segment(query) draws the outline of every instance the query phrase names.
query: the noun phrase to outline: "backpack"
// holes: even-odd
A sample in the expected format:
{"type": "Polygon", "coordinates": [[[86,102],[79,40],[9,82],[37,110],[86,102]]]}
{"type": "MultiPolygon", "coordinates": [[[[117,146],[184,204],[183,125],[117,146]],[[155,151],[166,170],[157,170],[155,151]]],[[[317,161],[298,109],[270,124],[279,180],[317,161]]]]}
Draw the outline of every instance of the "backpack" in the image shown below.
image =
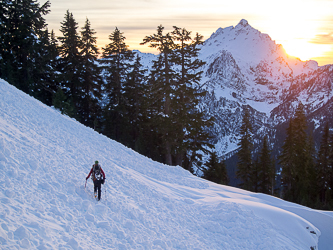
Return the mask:
{"type": "Polygon", "coordinates": [[[102,176],[101,169],[100,165],[96,164],[94,165],[93,166],[92,179],[93,181],[97,180],[101,180],[103,178],[102,176]]]}

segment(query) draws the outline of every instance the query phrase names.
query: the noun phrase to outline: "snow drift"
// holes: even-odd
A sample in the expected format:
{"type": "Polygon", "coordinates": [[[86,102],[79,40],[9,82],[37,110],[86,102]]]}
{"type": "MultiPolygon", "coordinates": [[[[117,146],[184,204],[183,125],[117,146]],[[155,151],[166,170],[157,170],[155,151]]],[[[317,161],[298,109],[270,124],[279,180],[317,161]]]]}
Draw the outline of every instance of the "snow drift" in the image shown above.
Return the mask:
{"type": "Polygon", "coordinates": [[[92,130],[65,116],[16,89],[4,81],[0,79],[0,168],[3,178],[0,179],[0,249],[176,249],[311,249],[329,249],[333,244],[333,213],[313,210],[266,195],[253,193],[230,187],[215,184],[194,176],[180,167],[168,166],[155,162],[92,130]],[[102,188],[102,200],[98,202],[92,198],[93,183],[89,179],[85,190],[85,178],[95,160],[99,161],[106,174],[106,183],[102,188]]]}

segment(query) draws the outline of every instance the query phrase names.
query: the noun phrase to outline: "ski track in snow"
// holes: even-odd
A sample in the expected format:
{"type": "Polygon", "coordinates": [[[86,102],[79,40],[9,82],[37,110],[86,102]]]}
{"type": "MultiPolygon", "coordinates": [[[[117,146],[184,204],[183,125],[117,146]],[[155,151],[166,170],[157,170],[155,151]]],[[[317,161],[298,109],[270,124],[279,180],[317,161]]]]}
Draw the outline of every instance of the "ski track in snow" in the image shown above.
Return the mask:
{"type": "Polygon", "coordinates": [[[332,214],[313,210],[266,195],[256,194],[235,188],[214,184],[194,176],[180,167],[168,166],[153,161],[105,137],[33,99],[0,79],[0,169],[3,176],[0,180],[0,249],[7,249],[201,249],[308,249],[312,246],[317,246],[320,233],[324,236],[320,250],[333,246],[332,233],[332,214]],[[102,187],[102,200],[98,203],[93,197],[93,184],[89,178],[85,189],[85,180],[95,159],[99,161],[106,174],[106,183],[102,187]]]}

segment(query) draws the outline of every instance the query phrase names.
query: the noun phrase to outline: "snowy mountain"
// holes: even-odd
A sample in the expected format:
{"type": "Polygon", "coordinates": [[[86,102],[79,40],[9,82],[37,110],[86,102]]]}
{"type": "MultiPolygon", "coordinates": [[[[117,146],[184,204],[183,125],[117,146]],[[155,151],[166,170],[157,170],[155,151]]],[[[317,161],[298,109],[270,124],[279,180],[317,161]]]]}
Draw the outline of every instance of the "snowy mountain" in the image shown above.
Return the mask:
{"type": "Polygon", "coordinates": [[[153,161],[86,127],[18,90],[4,81],[0,79],[0,167],[2,174],[0,182],[0,241],[1,249],[206,249],[330,249],[333,244],[333,213],[314,210],[270,196],[212,183],[192,175],[180,167],[168,166],[153,161]],[[106,174],[106,183],[102,188],[102,199],[99,203],[92,197],[93,187],[90,179],[85,187],[85,178],[95,160],[99,160],[106,174]]]}
{"type": "Polygon", "coordinates": [[[333,65],[319,67],[316,61],[308,61],[304,62],[287,54],[281,45],[276,44],[268,35],[264,34],[250,26],[246,20],[242,20],[234,27],[220,28],[205,41],[201,48],[200,59],[206,62],[203,78],[201,83],[209,93],[203,100],[202,108],[209,114],[213,115],[216,120],[214,131],[216,142],[216,149],[220,155],[228,155],[236,149],[239,136],[239,129],[242,118],[242,112],[245,106],[250,108],[251,115],[256,133],[255,137],[259,140],[263,134],[275,134],[276,126],[280,125],[293,116],[296,105],[301,101],[305,106],[309,122],[317,129],[316,133],[321,132],[321,125],[332,119],[326,107],[332,100],[333,65]]]}
{"type": "MultiPolygon", "coordinates": [[[[269,135],[272,145],[280,146],[284,138],[275,138],[285,132],[279,130],[285,130],[283,124],[291,118],[299,101],[303,102],[310,126],[314,131],[314,138],[319,139],[323,127],[326,123],[333,124],[333,120],[330,112],[333,108],[332,104],[333,64],[319,67],[316,61],[304,61],[288,55],[281,45],[275,43],[269,36],[251,27],[247,21],[243,19],[234,27],[220,28],[207,39],[201,47],[199,58],[205,62],[201,84],[209,93],[203,98],[200,107],[207,114],[214,116],[215,120],[215,125],[211,132],[215,138],[215,148],[219,155],[229,157],[235,153],[239,139],[239,130],[242,119],[243,108],[248,107],[253,118],[253,124],[257,143],[265,135],[269,135]]],[[[143,53],[136,51],[141,58],[141,62],[148,71],[152,66],[152,61],[157,59],[156,55],[143,53]]]]}
{"type": "Polygon", "coordinates": [[[200,58],[207,62],[206,67],[205,84],[216,88],[220,87],[226,96],[242,103],[249,101],[258,102],[265,102],[271,106],[260,109],[261,104],[257,106],[258,110],[266,112],[271,110],[272,106],[280,102],[284,90],[289,87],[293,78],[301,74],[306,74],[318,68],[317,63],[313,61],[303,62],[298,59],[288,56],[281,45],[277,45],[267,34],[263,34],[250,26],[246,20],[241,20],[239,24],[234,27],[230,27],[223,29],[218,29],[205,43],[202,47],[200,58]]]}

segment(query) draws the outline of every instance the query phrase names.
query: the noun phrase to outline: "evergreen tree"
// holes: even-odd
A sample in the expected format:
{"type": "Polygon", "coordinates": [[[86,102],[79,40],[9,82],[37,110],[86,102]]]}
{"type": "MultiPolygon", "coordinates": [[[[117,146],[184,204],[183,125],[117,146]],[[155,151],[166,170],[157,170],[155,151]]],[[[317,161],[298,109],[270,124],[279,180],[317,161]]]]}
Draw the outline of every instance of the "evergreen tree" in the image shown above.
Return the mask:
{"type": "Polygon", "coordinates": [[[164,61],[163,57],[160,53],[158,60],[154,61],[147,81],[145,95],[146,118],[143,126],[144,132],[146,151],[146,155],[155,160],[161,162],[165,162],[166,157],[165,154],[165,139],[164,128],[165,124],[164,105],[165,100],[164,97],[164,85],[160,84],[163,80],[163,71],[159,70],[163,67],[164,61]]]}
{"type": "Polygon", "coordinates": [[[253,143],[253,139],[252,125],[250,121],[250,114],[248,108],[245,108],[240,131],[241,138],[238,144],[239,150],[237,154],[238,158],[238,162],[237,165],[238,169],[236,173],[237,177],[242,180],[241,187],[247,190],[253,190],[253,184],[252,180],[253,178],[252,174],[253,168],[252,155],[253,143]]]}
{"type": "Polygon", "coordinates": [[[329,144],[330,149],[329,158],[328,174],[328,178],[329,182],[328,185],[329,189],[327,193],[326,191],[326,196],[327,198],[325,199],[330,205],[331,210],[333,207],[333,133],[330,137],[329,144]]]}
{"type": "Polygon", "coordinates": [[[83,104],[82,101],[82,96],[83,88],[81,83],[82,81],[82,58],[80,53],[80,49],[82,46],[82,42],[77,30],[78,28],[78,24],[75,20],[72,13],[71,14],[68,9],[65,15],[65,20],[61,23],[61,27],[60,31],[62,32],[63,36],[58,37],[60,43],[59,50],[61,58],[59,61],[59,70],[61,74],[60,81],[60,85],[64,92],[66,96],[69,103],[73,103],[74,107],[73,108],[75,114],[74,116],[80,120],[81,120],[77,113],[77,112],[81,110],[83,104]]]}
{"type": "Polygon", "coordinates": [[[57,40],[53,31],[53,29],[50,34],[47,29],[44,34],[40,39],[45,46],[40,48],[38,54],[40,59],[36,62],[36,66],[33,71],[33,83],[31,86],[31,91],[33,92],[33,96],[41,101],[47,105],[52,106],[52,99],[54,95],[57,91],[59,84],[57,70],[57,66],[59,54],[57,40]]]}
{"type": "Polygon", "coordinates": [[[131,71],[128,75],[127,80],[124,84],[123,89],[123,94],[125,106],[125,112],[124,116],[126,128],[123,130],[127,131],[127,136],[124,141],[125,145],[129,146],[136,151],[141,153],[145,152],[144,148],[146,147],[145,143],[144,134],[147,132],[144,132],[144,128],[147,124],[147,103],[146,82],[145,72],[148,70],[142,69],[142,64],[141,64],[139,55],[136,55],[135,63],[134,63],[131,71]]]}
{"type": "Polygon", "coordinates": [[[254,192],[256,192],[260,191],[260,181],[259,176],[261,164],[260,165],[259,160],[257,156],[253,162],[252,170],[250,175],[251,177],[251,182],[253,183],[253,187],[252,187],[254,192]]]}
{"type": "Polygon", "coordinates": [[[96,121],[101,119],[100,101],[102,97],[102,88],[101,69],[98,65],[97,61],[98,53],[98,49],[96,43],[97,41],[94,35],[96,33],[91,27],[90,22],[87,17],[85,24],[81,32],[82,49],[81,51],[83,71],[82,74],[82,101],[81,99],[82,104],[80,112],[82,119],[82,123],[93,128],[96,121]]]}
{"type": "MultiPolygon", "coordinates": [[[[5,0],[1,2],[0,29],[0,41],[1,45],[0,56],[0,77],[4,79],[26,93],[34,95],[32,86],[36,80],[36,75],[34,75],[37,70],[40,72],[45,70],[42,63],[45,59],[43,56],[46,44],[45,33],[46,24],[43,16],[49,12],[50,2],[46,1],[41,7],[36,0],[5,0]]],[[[42,79],[37,79],[40,84],[42,79]]]]}
{"type": "Polygon", "coordinates": [[[133,52],[129,49],[125,42],[125,38],[122,32],[117,27],[109,37],[110,42],[103,50],[102,60],[106,82],[105,87],[105,93],[106,97],[104,109],[104,119],[103,132],[109,137],[121,142],[126,135],[126,131],[124,131],[124,120],[123,118],[125,111],[126,113],[123,95],[123,85],[127,78],[133,57],[133,52]]]}
{"type": "Polygon", "coordinates": [[[306,197],[302,199],[305,201],[301,204],[303,204],[310,207],[314,207],[315,206],[318,193],[317,176],[315,161],[316,161],[317,153],[315,149],[315,145],[312,132],[308,135],[308,141],[307,146],[308,156],[306,164],[307,178],[305,184],[307,188],[305,196],[306,197]]]}
{"type": "MultiPolygon", "coordinates": [[[[160,53],[159,59],[155,62],[152,74],[155,82],[159,87],[155,88],[159,93],[154,97],[164,101],[161,104],[161,109],[156,118],[157,122],[159,125],[158,130],[162,136],[165,159],[165,163],[172,166],[172,148],[174,144],[174,140],[175,136],[173,136],[174,131],[173,122],[173,115],[174,115],[171,111],[171,99],[174,95],[175,73],[172,67],[172,62],[173,50],[175,47],[174,42],[170,33],[163,34],[164,28],[161,24],[157,29],[157,33],[150,36],[146,36],[141,44],[145,44],[149,43],[149,47],[157,48],[160,53]]],[[[156,109],[160,109],[159,107],[156,109]]]]}
{"type": "Polygon", "coordinates": [[[321,203],[326,204],[327,202],[326,197],[327,199],[327,194],[325,193],[329,192],[330,187],[331,167],[330,157],[331,153],[330,140],[329,128],[327,122],[326,124],[323,133],[317,159],[316,168],[316,174],[317,178],[316,183],[317,181],[319,199],[321,203]]]}
{"type": "MultiPolygon", "coordinates": [[[[52,30],[50,34],[48,46],[48,50],[47,48],[49,59],[50,59],[48,65],[48,83],[48,88],[53,95],[57,92],[60,87],[60,83],[58,74],[59,66],[58,68],[60,52],[59,50],[58,41],[53,30],[52,30]]],[[[52,98],[52,103],[53,101],[53,96],[52,98]]]]}
{"type": "Polygon", "coordinates": [[[288,200],[302,204],[307,205],[311,202],[311,195],[312,191],[315,187],[312,186],[311,175],[313,172],[312,146],[306,132],[307,127],[303,104],[299,102],[295,114],[295,118],[291,120],[287,132],[287,136],[285,140],[280,158],[280,163],[282,167],[282,183],[284,190],[284,198],[288,200]]]}
{"type": "Polygon", "coordinates": [[[258,172],[259,179],[258,177],[259,183],[259,191],[266,194],[271,194],[272,192],[273,187],[274,183],[272,183],[273,178],[274,180],[275,172],[275,167],[271,158],[271,152],[269,149],[267,136],[264,137],[263,146],[260,154],[258,166],[259,164],[259,174],[258,172]]]}
{"type": "Polygon", "coordinates": [[[150,73],[150,79],[149,83],[154,83],[151,87],[152,93],[152,100],[150,110],[152,111],[151,124],[154,124],[156,138],[160,138],[162,142],[161,149],[161,153],[165,156],[164,163],[171,165],[180,165],[190,170],[193,164],[201,160],[203,155],[200,152],[208,153],[210,146],[209,142],[210,136],[205,132],[207,127],[212,126],[212,120],[208,118],[204,117],[204,113],[198,109],[198,104],[201,97],[205,95],[205,91],[200,91],[199,84],[202,72],[199,69],[204,63],[197,58],[199,49],[198,45],[202,43],[202,36],[197,35],[193,40],[189,31],[175,27],[173,33],[163,34],[164,28],[161,24],[157,29],[157,33],[150,36],[146,36],[142,44],[149,43],[150,47],[157,48],[160,53],[158,60],[156,60],[150,73]]]}
{"type": "Polygon", "coordinates": [[[66,98],[66,97],[64,93],[61,88],[58,88],[57,92],[54,94],[53,99],[53,103],[52,103],[54,107],[55,108],[61,111],[62,115],[64,113],[64,109],[66,98]]]}
{"type": "Polygon", "coordinates": [[[226,169],[226,166],[224,161],[220,162],[219,160],[216,152],[212,152],[208,161],[208,162],[205,163],[205,167],[203,171],[204,173],[203,178],[219,184],[227,185],[229,181],[226,169]]]}
{"type": "Polygon", "coordinates": [[[290,200],[290,201],[295,199],[295,189],[294,187],[295,183],[294,174],[296,170],[295,169],[295,163],[294,161],[295,151],[294,142],[295,144],[294,137],[294,124],[292,119],[290,119],[288,128],[287,129],[286,134],[287,134],[282,147],[282,152],[280,156],[279,157],[279,161],[282,167],[281,179],[282,185],[282,190],[283,194],[282,195],[285,199],[290,200]]]}
{"type": "Polygon", "coordinates": [[[65,114],[71,117],[72,117],[75,115],[75,111],[74,106],[72,99],[68,99],[61,88],[60,87],[56,90],[58,91],[53,95],[53,98],[52,103],[55,108],[60,110],[62,114],[65,114]]]}
{"type": "Polygon", "coordinates": [[[52,30],[50,34],[50,37],[48,45],[48,50],[51,60],[53,66],[52,67],[53,69],[57,69],[57,58],[58,58],[60,54],[58,46],[58,41],[53,30],[52,30]]]}
{"type": "Polygon", "coordinates": [[[310,173],[313,166],[312,152],[310,142],[306,132],[307,127],[303,104],[299,103],[296,110],[294,119],[295,125],[294,133],[296,157],[295,158],[295,167],[296,173],[295,177],[296,185],[296,190],[298,197],[295,201],[308,206],[307,202],[309,202],[309,193],[311,188],[310,185],[310,173]]]}
{"type": "Polygon", "coordinates": [[[173,150],[176,165],[184,166],[183,165],[187,151],[191,154],[190,158],[192,163],[202,159],[202,155],[198,152],[208,153],[208,150],[213,146],[208,142],[211,138],[207,132],[206,133],[208,127],[212,126],[212,118],[208,117],[198,108],[200,99],[207,94],[199,87],[202,71],[199,70],[205,63],[198,59],[199,50],[198,45],[202,44],[202,36],[197,33],[194,39],[191,36],[191,32],[186,30],[185,28],[182,29],[174,26],[174,30],[172,33],[175,43],[174,48],[173,61],[177,69],[176,81],[174,87],[175,91],[175,95],[172,101],[172,109],[175,113],[174,130],[176,133],[176,144],[173,150]]]}

